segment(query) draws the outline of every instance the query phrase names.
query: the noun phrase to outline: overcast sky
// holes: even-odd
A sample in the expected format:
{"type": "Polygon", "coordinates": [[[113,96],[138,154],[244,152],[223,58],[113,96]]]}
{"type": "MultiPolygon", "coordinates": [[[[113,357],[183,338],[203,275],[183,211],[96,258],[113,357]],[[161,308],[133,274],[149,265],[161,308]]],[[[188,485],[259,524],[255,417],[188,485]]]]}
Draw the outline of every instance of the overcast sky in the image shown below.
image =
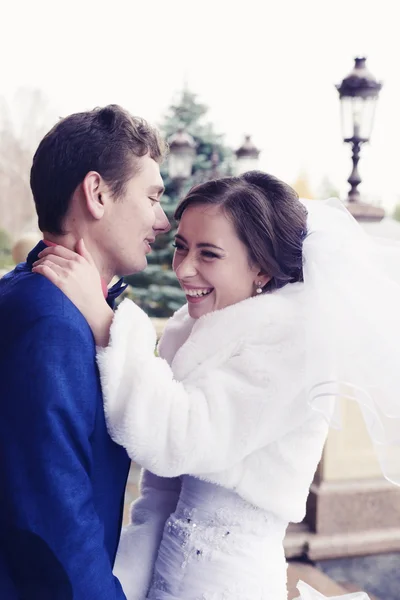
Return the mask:
{"type": "Polygon", "coordinates": [[[292,183],[302,171],[307,173],[312,187],[317,190],[322,179],[327,175],[344,196],[351,167],[350,149],[342,143],[338,94],[334,86],[352,69],[355,56],[366,55],[368,68],[384,84],[379,101],[371,144],[364,148],[360,168],[363,180],[361,191],[389,207],[400,200],[398,143],[400,139],[400,45],[396,1],[322,0],[231,1],[221,0],[129,0],[71,0],[67,2],[40,0],[0,0],[0,94],[12,103],[16,91],[21,88],[41,89],[47,98],[52,119],[77,111],[112,102],[119,104],[157,124],[173,99],[177,97],[185,82],[210,108],[209,117],[231,145],[238,146],[244,133],[251,133],[255,142],[262,150],[260,167],[292,183]]]}

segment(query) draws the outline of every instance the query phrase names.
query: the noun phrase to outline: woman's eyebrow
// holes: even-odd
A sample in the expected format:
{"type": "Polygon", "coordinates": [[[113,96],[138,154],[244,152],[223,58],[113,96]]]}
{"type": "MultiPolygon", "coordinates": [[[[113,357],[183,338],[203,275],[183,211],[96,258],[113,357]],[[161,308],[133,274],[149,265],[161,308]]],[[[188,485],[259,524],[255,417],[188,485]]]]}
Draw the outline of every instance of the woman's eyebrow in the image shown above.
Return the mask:
{"type": "MultiPolygon", "coordinates": [[[[209,243],[203,242],[205,243],[200,243],[196,244],[196,247],[201,248],[207,247],[211,247],[219,250],[223,252],[224,252],[223,248],[211,243],[209,243]]],[[[176,233],[175,238],[180,240],[186,244],[187,244],[187,240],[181,234],[177,234],[176,233]]]]}

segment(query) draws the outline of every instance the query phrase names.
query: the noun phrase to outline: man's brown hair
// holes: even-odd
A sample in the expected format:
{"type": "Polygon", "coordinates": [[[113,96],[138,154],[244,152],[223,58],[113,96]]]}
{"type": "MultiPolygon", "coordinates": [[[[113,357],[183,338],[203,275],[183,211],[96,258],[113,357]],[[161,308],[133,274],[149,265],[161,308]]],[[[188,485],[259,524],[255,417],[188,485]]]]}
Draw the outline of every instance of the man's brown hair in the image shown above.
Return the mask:
{"type": "Polygon", "coordinates": [[[30,182],[39,222],[39,229],[54,234],[63,234],[63,222],[68,210],[70,201],[75,190],[89,171],[97,171],[110,187],[112,194],[117,198],[123,196],[128,181],[132,176],[136,158],[149,154],[156,162],[161,162],[165,153],[165,145],[157,130],[150,126],[145,120],[131,115],[118,105],[111,105],[90,111],[73,114],[59,121],[46,135],[40,143],[34,156],[31,171],[30,182]]]}

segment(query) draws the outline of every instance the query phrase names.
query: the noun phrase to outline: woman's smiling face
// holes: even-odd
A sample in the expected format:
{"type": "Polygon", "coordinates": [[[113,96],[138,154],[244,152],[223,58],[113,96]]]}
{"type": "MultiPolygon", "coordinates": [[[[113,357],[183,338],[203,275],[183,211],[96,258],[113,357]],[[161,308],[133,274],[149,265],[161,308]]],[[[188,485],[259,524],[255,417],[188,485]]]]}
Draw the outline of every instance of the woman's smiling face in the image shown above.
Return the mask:
{"type": "Polygon", "coordinates": [[[269,279],[261,275],[258,265],[251,265],[247,248],[238,237],[231,221],[218,205],[196,204],[185,209],[181,218],[175,240],[176,249],[174,254],[173,267],[182,288],[186,294],[191,318],[198,318],[207,313],[227,307],[252,296],[260,280],[263,286],[269,279]]]}

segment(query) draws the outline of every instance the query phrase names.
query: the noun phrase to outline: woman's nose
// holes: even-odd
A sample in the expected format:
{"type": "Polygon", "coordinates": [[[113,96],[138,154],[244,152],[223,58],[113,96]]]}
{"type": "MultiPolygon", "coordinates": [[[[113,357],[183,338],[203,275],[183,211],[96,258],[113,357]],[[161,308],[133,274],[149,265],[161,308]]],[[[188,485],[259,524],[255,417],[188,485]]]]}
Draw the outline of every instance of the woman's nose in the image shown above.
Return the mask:
{"type": "Polygon", "coordinates": [[[178,278],[182,280],[187,277],[191,277],[197,274],[196,262],[193,256],[192,258],[189,253],[177,266],[175,271],[178,278]]]}

